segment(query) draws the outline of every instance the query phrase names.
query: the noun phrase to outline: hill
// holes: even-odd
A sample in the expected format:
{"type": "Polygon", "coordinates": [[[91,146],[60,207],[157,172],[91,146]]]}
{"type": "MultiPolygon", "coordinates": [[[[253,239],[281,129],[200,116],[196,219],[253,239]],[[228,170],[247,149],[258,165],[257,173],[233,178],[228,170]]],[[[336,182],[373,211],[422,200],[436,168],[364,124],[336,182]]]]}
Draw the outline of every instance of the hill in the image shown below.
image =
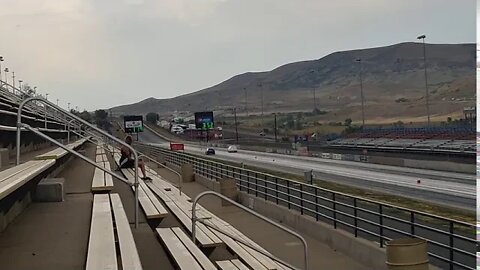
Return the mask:
{"type": "MultiPolygon", "coordinates": [[[[315,89],[317,108],[329,112],[322,117],[327,121],[342,120],[349,117],[357,120],[360,116],[360,82],[359,75],[361,66],[366,108],[366,118],[374,121],[420,118],[425,115],[425,88],[423,56],[423,48],[421,43],[401,43],[392,46],[336,52],[316,60],[296,62],[284,65],[267,72],[250,72],[238,75],[216,85],[199,91],[169,99],[161,99],[149,98],[137,103],[110,108],[116,114],[145,114],[149,112],[157,112],[161,114],[167,114],[177,111],[219,110],[223,108],[235,106],[238,112],[260,113],[261,109],[261,97],[263,92],[264,112],[313,111],[313,89],[315,89]],[[356,59],[362,58],[361,65],[356,59]],[[245,93],[247,102],[245,105],[245,93]]],[[[444,116],[459,115],[463,107],[475,105],[475,44],[426,44],[427,67],[432,119],[444,120],[444,116]]]]}

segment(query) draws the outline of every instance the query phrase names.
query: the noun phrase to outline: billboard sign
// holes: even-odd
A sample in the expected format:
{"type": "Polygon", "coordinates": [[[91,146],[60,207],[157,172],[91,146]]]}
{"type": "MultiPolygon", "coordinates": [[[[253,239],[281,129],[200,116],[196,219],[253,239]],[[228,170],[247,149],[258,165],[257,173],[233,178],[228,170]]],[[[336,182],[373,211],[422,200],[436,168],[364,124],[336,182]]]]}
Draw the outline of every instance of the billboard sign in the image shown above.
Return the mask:
{"type": "Polygon", "coordinates": [[[206,130],[215,128],[214,127],[213,111],[209,111],[207,112],[196,112],[195,115],[195,125],[197,129],[201,129],[206,130]]]}
{"type": "Polygon", "coordinates": [[[126,133],[134,133],[143,132],[144,128],[143,123],[143,117],[141,116],[124,116],[124,128],[126,133]]]}

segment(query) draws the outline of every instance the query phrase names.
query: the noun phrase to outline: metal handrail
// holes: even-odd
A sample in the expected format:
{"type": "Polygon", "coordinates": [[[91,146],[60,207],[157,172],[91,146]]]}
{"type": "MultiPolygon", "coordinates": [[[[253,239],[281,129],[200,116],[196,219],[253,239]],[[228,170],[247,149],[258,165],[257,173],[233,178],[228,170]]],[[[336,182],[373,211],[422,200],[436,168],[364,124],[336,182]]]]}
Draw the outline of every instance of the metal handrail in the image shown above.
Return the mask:
{"type": "MultiPolygon", "coordinates": [[[[209,195],[216,196],[232,204],[262,220],[273,225],[278,228],[296,237],[302,242],[304,249],[304,269],[308,270],[308,247],[305,239],[301,235],[294,231],[254,211],[219,193],[212,191],[204,191],[196,196],[192,204],[192,219],[191,217],[192,225],[192,240],[195,244],[196,240],[196,223],[197,219],[196,214],[196,206],[199,200],[204,196],[209,195]]],[[[273,255],[269,255],[263,254],[266,256],[270,257],[273,255]]],[[[258,251],[257,248],[252,248],[258,251]]]]}
{"type": "Polygon", "coordinates": [[[178,189],[179,189],[179,194],[182,195],[182,178],[181,174],[165,165],[148,156],[147,155],[142,153],[143,152],[138,151],[139,155],[139,158],[144,157],[145,157],[149,160],[159,165],[168,170],[169,170],[177,175],[179,179],[179,183],[178,186],[173,185],[178,189]]]}
{"type": "Polygon", "coordinates": [[[36,100],[50,106],[58,111],[75,119],[86,126],[88,126],[103,135],[108,137],[113,140],[123,145],[132,150],[134,157],[134,165],[135,179],[134,183],[135,191],[135,228],[138,228],[139,219],[138,218],[139,211],[138,190],[139,183],[138,176],[138,155],[133,148],[133,147],[111,135],[92,125],[86,121],[75,115],[67,111],[43,98],[39,97],[29,97],[21,102],[18,108],[17,123],[17,138],[16,145],[17,149],[16,158],[16,164],[19,165],[20,163],[20,157],[21,135],[21,127],[25,124],[22,124],[21,119],[23,107],[30,102],[36,100]]]}
{"type": "Polygon", "coordinates": [[[69,152],[73,154],[77,157],[81,159],[95,167],[100,169],[106,173],[112,176],[117,178],[123,182],[124,182],[130,186],[133,186],[134,184],[128,180],[128,179],[105,168],[96,164],[96,162],[87,157],[86,157],[74,150],[69,148],[48,136],[37,129],[32,127],[27,124],[22,124],[23,127],[27,129],[46,140],[54,144],[68,152],[69,152]]]}
{"type": "MultiPolygon", "coordinates": [[[[445,221],[453,221],[451,219],[425,212],[414,210],[399,206],[387,203],[375,201],[370,199],[364,198],[349,194],[340,192],[334,191],[313,185],[305,183],[295,180],[277,176],[268,173],[260,172],[235,166],[225,164],[217,161],[205,159],[200,157],[194,156],[187,153],[182,153],[178,152],[175,154],[189,156],[198,160],[201,160],[209,163],[213,163],[221,166],[225,166],[250,172],[255,175],[255,173],[265,175],[265,176],[282,180],[307,187],[312,188],[331,193],[335,193],[338,195],[348,197],[348,198],[362,200],[362,201],[374,204],[378,204],[380,203],[385,206],[409,212],[415,212],[415,214],[420,214],[420,215],[445,221]]],[[[464,226],[475,226],[475,224],[468,223],[461,221],[457,220],[453,220],[455,223],[460,224],[464,226]]],[[[153,147],[160,151],[171,152],[165,149],[161,149],[157,146],[147,145],[149,144],[144,144],[144,145],[153,147]]],[[[302,193],[306,193],[304,190],[302,193]]]]}
{"type": "MultiPolygon", "coordinates": [[[[383,247],[384,241],[389,241],[386,232],[391,233],[384,222],[389,219],[396,220],[405,216],[401,222],[408,225],[411,230],[400,231],[406,235],[412,236],[416,235],[417,229],[432,231],[438,237],[449,237],[451,241],[447,249],[450,254],[446,256],[434,251],[428,254],[451,265],[463,265],[453,254],[458,252],[474,259],[475,254],[455,243],[460,240],[467,245],[472,245],[476,243],[475,239],[455,233],[454,228],[458,227],[470,230],[475,228],[472,224],[410,209],[337,192],[291,180],[259,172],[200,158],[194,155],[169,151],[156,146],[146,145],[155,149],[158,153],[166,156],[168,162],[178,165],[187,162],[193,163],[195,172],[217,180],[225,175],[234,176],[240,183],[241,190],[252,192],[257,196],[270,199],[289,207],[298,207],[298,211],[312,214],[318,221],[320,217],[332,221],[335,229],[337,224],[342,224],[353,229],[357,238],[357,232],[364,232],[380,238],[380,246],[383,247]],[[371,225],[380,230],[379,234],[369,233],[362,228],[361,221],[360,212],[375,214],[380,221],[371,225]],[[334,206],[342,206],[354,210],[352,225],[335,217],[352,215],[334,206]],[[351,204],[338,200],[339,197],[354,201],[351,204]],[[319,212],[319,209],[332,213],[333,217],[319,212]],[[355,203],[360,202],[366,206],[370,206],[373,208],[363,208],[355,203]],[[397,212],[398,217],[390,216],[388,212],[393,213],[397,212]],[[427,224],[417,221],[429,220],[427,224]],[[438,226],[446,228],[442,231],[438,226]],[[313,210],[305,206],[310,205],[313,210]],[[281,193],[284,198],[278,197],[281,193]],[[328,202],[334,205],[329,207],[328,202]],[[321,192],[326,195],[317,194],[321,192]],[[321,199],[323,205],[319,204],[321,199]]],[[[425,239],[430,243],[434,244],[436,238],[425,239]]],[[[464,267],[468,269],[474,268],[464,267]]]]}

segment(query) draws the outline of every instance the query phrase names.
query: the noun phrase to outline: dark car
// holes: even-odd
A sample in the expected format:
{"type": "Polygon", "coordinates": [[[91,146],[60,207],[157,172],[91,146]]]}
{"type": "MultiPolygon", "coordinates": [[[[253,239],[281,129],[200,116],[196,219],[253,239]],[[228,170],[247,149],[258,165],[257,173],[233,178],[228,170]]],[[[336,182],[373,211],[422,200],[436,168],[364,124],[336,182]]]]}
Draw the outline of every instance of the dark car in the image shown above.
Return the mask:
{"type": "Polygon", "coordinates": [[[207,150],[205,152],[206,155],[215,155],[215,150],[212,148],[207,148],[207,150]]]}

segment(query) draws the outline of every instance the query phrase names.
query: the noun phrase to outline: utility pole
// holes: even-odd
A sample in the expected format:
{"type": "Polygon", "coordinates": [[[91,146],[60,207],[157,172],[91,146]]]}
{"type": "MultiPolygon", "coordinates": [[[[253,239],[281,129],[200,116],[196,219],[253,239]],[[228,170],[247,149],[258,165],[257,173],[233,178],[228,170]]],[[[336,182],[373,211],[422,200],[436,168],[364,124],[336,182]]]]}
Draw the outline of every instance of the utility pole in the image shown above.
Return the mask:
{"type": "Polygon", "coordinates": [[[418,36],[417,39],[422,39],[423,43],[424,68],[425,78],[426,103],[427,117],[427,125],[430,126],[430,119],[429,100],[428,83],[427,76],[427,72],[426,53],[426,48],[425,41],[426,35],[420,35],[422,36],[418,36]]]}
{"type": "Polygon", "coordinates": [[[237,146],[238,144],[238,139],[239,141],[238,132],[237,116],[236,113],[236,107],[234,107],[234,117],[235,125],[236,141],[237,146]]]}
{"type": "Polygon", "coordinates": [[[244,102],[245,104],[244,103],[246,115],[248,117],[247,101],[247,90],[244,86],[243,91],[244,89],[244,102]]]}
{"type": "Polygon", "coordinates": [[[362,59],[360,58],[355,60],[358,62],[359,62],[360,70],[359,74],[360,80],[361,99],[362,113],[362,129],[365,125],[365,121],[364,106],[364,101],[363,88],[362,71],[362,59]]]}
{"type": "MultiPolygon", "coordinates": [[[[1,65],[1,64],[4,60],[3,56],[0,56],[0,80],[1,82],[2,81],[1,72],[2,72],[1,65]]],[[[2,83],[0,82],[0,88],[2,85],[2,83]]]]}
{"type": "Polygon", "coordinates": [[[16,72],[12,71],[12,76],[13,82],[12,86],[13,84],[13,91],[15,94],[15,73],[16,72]]]}
{"type": "Polygon", "coordinates": [[[274,113],[274,132],[275,142],[277,142],[277,120],[276,113],[274,113]]]}

